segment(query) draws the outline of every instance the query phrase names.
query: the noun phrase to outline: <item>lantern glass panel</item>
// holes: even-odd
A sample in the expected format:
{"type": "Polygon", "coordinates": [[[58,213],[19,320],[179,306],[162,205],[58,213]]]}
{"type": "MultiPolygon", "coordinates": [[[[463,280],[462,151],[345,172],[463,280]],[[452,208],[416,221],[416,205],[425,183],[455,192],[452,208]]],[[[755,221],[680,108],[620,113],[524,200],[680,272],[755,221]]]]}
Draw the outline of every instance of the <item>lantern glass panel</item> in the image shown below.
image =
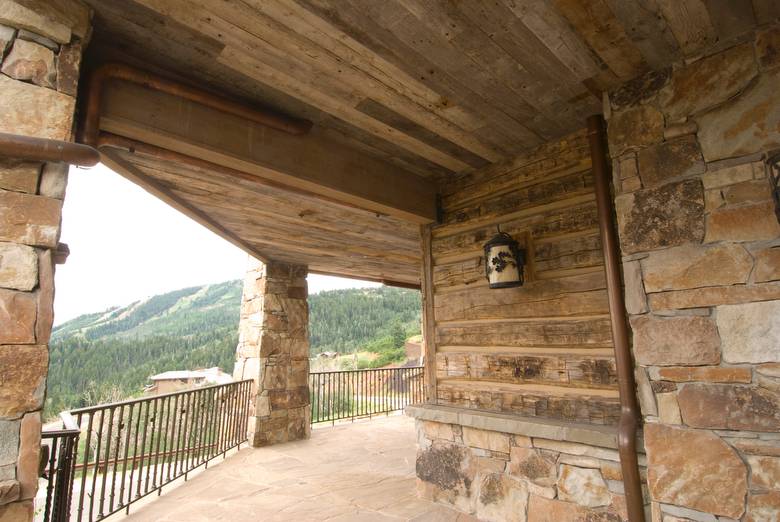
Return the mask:
{"type": "Polygon", "coordinates": [[[502,244],[490,246],[487,253],[488,272],[487,272],[490,288],[496,288],[518,286],[522,284],[521,272],[514,252],[510,245],[502,244]]]}

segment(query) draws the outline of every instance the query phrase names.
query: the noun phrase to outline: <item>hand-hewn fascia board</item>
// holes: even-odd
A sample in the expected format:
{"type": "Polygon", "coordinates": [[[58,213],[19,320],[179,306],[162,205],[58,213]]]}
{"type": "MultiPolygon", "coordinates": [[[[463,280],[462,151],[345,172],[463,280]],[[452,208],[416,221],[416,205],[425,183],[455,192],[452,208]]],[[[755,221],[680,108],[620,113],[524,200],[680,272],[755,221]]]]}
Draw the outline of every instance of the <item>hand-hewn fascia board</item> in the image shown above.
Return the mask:
{"type": "Polygon", "coordinates": [[[101,163],[102,163],[159,199],[211,231],[257,259],[265,263],[270,262],[271,258],[258,250],[215,221],[211,217],[172,194],[162,186],[142,173],[138,168],[124,159],[114,150],[109,147],[100,147],[101,163]]]}
{"type": "Polygon", "coordinates": [[[140,141],[251,174],[294,188],[307,190],[348,204],[422,224],[436,220],[436,189],[432,182],[371,157],[314,132],[304,136],[294,136],[173,96],[120,82],[110,82],[105,88],[100,124],[101,130],[140,141]]]}

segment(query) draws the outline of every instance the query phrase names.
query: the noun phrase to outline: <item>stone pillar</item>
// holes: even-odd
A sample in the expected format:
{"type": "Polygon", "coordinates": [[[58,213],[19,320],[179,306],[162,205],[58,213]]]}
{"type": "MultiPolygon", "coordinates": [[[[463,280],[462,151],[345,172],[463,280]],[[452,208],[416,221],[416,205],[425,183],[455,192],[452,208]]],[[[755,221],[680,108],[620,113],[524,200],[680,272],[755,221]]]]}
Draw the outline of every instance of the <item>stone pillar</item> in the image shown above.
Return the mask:
{"type": "MultiPolygon", "coordinates": [[[[67,181],[68,165],[39,163],[0,157],[0,521],[33,520],[33,499],[37,490],[42,408],[44,403],[48,362],[48,345],[53,318],[54,276],[53,252],[59,240],[62,202],[67,181]]],[[[0,8],[0,132],[61,140],[72,140],[73,119],[82,50],[89,32],[91,11],[77,0],[1,0],[0,8]]]]}
{"type": "Polygon", "coordinates": [[[633,333],[633,346],[648,465],[647,478],[654,522],[678,517],[695,520],[736,519],[751,521],[776,519],[780,509],[780,338],[780,227],[774,209],[764,158],[780,147],[780,54],[780,24],[760,29],[750,40],[663,72],[653,73],[610,94],[609,142],[614,164],[615,203],[624,264],[626,302],[633,333]]]}
{"type": "Polygon", "coordinates": [[[234,379],[254,379],[253,399],[248,427],[249,442],[255,447],[308,438],[310,434],[310,406],[308,383],[309,363],[308,311],[307,296],[306,267],[276,262],[265,264],[252,260],[244,284],[234,379]]]}

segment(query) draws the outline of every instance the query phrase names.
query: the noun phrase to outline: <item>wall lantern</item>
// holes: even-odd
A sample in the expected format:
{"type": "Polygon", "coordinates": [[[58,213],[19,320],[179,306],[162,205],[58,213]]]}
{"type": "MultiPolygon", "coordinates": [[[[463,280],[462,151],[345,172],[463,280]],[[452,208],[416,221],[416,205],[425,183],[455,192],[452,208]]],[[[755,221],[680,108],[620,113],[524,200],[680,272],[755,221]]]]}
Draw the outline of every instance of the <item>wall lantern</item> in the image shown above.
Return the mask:
{"type": "Polygon", "coordinates": [[[497,234],[484,245],[486,275],[491,289],[523,286],[524,280],[524,273],[525,251],[519,248],[519,244],[508,233],[502,232],[499,226],[497,234]]]}

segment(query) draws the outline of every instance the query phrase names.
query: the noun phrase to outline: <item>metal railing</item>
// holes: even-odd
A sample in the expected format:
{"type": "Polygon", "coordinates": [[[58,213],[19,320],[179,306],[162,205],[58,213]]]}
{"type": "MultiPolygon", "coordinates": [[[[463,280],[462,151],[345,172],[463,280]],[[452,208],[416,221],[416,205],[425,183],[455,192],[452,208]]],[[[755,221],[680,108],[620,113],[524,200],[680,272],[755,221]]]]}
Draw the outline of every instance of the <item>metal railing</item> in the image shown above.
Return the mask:
{"type": "MultiPolygon", "coordinates": [[[[129,506],[154,491],[160,494],[163,486],[189,473],[193,470],[246,441],[252,380],[236,382],[78,409],[70,412],[75,419],[76,434],[70,447],[60,441],[60,451],[50,457],[50,475],[55,472],[57,479],[48,486],[54,490],[51,510],[48,493],[44,521],[87,520],[98,521],[129,506]],[[62,497],[68,497],[66,508],[57,495],[58,488],[68,488],[62,497]]],[[[58,432],[44,432],[43,438],[54,438],[58,432]]]]}
{"type": "Polygon", "coordinates": [[[41,434],[42,444],[42,449],[39,475],[47,481],[45,503],[43,510],[44,520],[61,521],[67,521],[71,506],[72,479],[74,471],[74,451],[78,443],[80,432],[78,425],[69,412],[64,412],[59,415],[63,423],[62,429],[45,431],[41,434]]]}
{"type": "Polygon", "coordinates": [[[309,374],[309,385],[311,393],[311,424],[322,422],[333,422],[344,419],[352,419],[401,410],[407,405],[424,401],[424,372],[422,366],[410,367],[319,372],[309,374]]]}

